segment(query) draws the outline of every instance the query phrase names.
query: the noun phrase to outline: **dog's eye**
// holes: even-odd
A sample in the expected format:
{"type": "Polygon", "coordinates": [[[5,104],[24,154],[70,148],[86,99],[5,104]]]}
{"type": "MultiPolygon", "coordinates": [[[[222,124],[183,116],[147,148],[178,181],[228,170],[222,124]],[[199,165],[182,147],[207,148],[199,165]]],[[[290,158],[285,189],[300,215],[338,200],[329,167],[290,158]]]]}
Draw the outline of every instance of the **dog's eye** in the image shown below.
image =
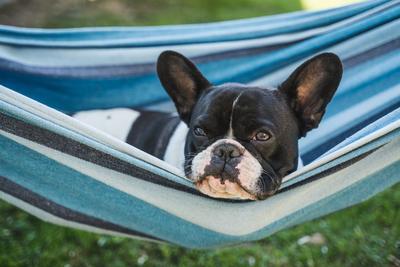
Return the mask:
{"type": "Polygon", "coordinates": [[[195,135],[198,136],[204,136],[206,135],[203,129],[199,127],[195,127],[194,130],[193,129],[195,135]]]}
{"type": "Polygon", "coordinates": [[[265,141],[269,140],[271,136],[270,134],[266,132],[261,131],[257,133],[253,138],[254,140],[261,141],[265,141]]]}

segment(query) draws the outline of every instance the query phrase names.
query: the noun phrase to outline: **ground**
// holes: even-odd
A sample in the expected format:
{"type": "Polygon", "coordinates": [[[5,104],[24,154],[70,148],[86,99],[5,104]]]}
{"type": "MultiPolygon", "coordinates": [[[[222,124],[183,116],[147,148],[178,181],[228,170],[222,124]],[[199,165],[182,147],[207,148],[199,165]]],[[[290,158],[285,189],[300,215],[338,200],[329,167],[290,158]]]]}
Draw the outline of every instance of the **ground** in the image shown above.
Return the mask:
{"type": "MultiPolygon", "coordinates": [[[[260,241],[222,249],[210,250],[191,250],[172,245],[154,243],[94,234],[48,224],[0,200],[0,266],[115,266],[298,266],[400,266],[400,183],[390,189],[361,204],[307,223],[280,232],[260,241]]],[[[124,0],[113,1],[53,0],[31,0],[5,1],[0,0],[0,23],[5,24],[32,27],[66,27],[120,25],[152,25],[170,23],[188,23],[214,21],[286,12],[301,9],[301,4],[297,1],[250,0],[138,0],[134,1],[124,0]],[[1,5],[4,1],[10,3],[1,5]]]]}

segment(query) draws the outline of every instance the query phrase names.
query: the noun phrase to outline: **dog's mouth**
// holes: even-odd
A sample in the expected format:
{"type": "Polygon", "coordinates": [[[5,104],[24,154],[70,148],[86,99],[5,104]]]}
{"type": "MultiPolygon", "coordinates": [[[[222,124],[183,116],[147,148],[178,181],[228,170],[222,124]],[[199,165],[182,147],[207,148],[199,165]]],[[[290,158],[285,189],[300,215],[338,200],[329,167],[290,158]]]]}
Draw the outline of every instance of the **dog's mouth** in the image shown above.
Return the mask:
{"type": "Polygon", "coordinates": [[[198,154],[190,161],[185,162],[187,167],[185,170],[186,174],[196,185],[199,191],[209,196],[216,198],[245,199],[255,200],[264,199],[276,192],[280,180],[274,170],[265,161],[261,161],[254,156],[239,143],[237,141],[229,139],[221,139],[198,154]],[[226,153],[223,158],[217,153],[219,149],[225,149],[224,153],[239,150],[242,152],[235,156],[226,153]]]}
{"type": "Polygon", "coordinates": [[[220,177],[212,175],[207,175],[201,179],[196,182],[196,186],[199,191],[205,194],[215,198],[240,199],[244,199],[257,200],[258,198],[256,195],[251,193],[238,182],[232,181],[227,179],[225,180],[220,177]]]}
{"type": "Polygon", "coordinates": [[[276,179],[279,177],[265,174],[264,172],[259,178],[248,178],[255,181],[256,186],[253,190],[243,185],[240,179],[228,177],[226,173],[216,174],[207,173],[202,175],[196,179],[192,179],[194,182],[198,190],[203,193],[214,198],[237,199],[258,200],[262,200],[273,195],[279,188],[281,179],[276,179]]]}

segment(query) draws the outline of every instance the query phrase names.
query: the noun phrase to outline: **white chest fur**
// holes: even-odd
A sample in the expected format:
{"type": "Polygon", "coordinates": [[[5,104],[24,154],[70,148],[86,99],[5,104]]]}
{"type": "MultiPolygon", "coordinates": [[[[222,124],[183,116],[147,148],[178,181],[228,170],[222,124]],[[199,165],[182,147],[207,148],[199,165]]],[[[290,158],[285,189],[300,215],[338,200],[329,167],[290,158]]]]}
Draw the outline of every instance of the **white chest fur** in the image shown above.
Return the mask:
{"type": "Polygon", "coordinates": [[[186,141],[186,137],[189,129],[188,128],[186,124],[182,122],[180,122],[173,134],[168,144],[166,151],[164,155],[164,161],[183,170],[184,162],[185,159],[184,154],[184,149],[186,141]]]}

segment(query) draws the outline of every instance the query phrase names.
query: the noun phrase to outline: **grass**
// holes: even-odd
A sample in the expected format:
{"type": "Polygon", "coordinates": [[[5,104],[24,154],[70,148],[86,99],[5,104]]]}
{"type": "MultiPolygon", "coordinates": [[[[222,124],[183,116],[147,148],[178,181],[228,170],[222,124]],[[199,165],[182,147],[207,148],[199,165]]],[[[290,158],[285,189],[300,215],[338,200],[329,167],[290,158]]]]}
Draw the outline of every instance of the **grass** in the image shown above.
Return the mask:
{"type": "MultiPolygon", "coordinates": [[[[268,266],[400,266],[400,183],[368,201],[356,206],[286,230],[260,241],[222,249],[208,250],[191,250],[172,245],[154,243],[94,234],[48,224],[4,202],[0,202],[0,266],[63,266],[67,267],[84,266],[268,266]],[[301,244],[302,236],[314,236],[314,242],[301,244]]],[[[177,0],[95,1],[71,0],[67,1],[57,0],[52,1],[36,0],[27,1],[19,0],[0,6],[0,23],[14,25],[32,27],[66,27],[122,25],[150,25],[172,23],[188,23],[223,20],[299,10],[301,6],[298,1],[246,0],[195,0],[191,1],[177,0]]]]}
{"type": "Polygon", "coordinates": [[[292,0],[288,1],[266,0],[149,0],[115,0],[111,1],[99,0],[70,0],[66,1],[62,0],[32,0],[28,1],[18,0],[5,5],[0,8],[0,23],[19,26],[56,28],[63,27],[104,26],[110,26],[176,24],[205,22],[267,15],[277,13],[288,12],[301,9],[300,1],[292,0]]]}

